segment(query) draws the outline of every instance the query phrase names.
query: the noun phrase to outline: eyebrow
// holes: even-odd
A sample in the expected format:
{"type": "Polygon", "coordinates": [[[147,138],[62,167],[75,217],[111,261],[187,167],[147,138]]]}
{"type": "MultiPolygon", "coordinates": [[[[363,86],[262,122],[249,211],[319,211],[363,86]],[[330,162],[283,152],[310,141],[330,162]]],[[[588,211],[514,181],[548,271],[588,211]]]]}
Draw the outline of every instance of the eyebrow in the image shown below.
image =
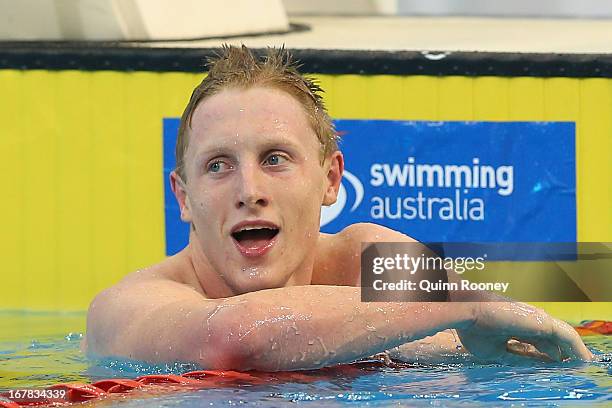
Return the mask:
{"type": "MultiPolygon", "coordinates": [[[[294,151],[302,149],[303,147],[296,144],[295,142],[273,136],[257,145],[260,150],[267,151],[277,149],[287,148],[294,151]]],[[[234,143],[224,143],[221,145],[206,148],[196,153],[195,158],[196,162],[212,156],[232,156],[234,143]]]]}

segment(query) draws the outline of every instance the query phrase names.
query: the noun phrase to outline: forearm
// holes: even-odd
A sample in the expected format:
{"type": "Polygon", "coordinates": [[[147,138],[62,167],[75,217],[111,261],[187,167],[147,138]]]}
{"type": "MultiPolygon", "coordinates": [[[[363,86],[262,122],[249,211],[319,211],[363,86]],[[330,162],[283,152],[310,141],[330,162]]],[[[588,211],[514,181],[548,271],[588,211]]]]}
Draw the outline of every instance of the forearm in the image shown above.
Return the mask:
{"type": "Polygon", "coordinates": [[[403,362],[431,364],[446,363],[451,361],[462,360],[471,357],[468,351],[463,345],[454,329],[448,329],[422,339],[410,342],[388,350],[388,354],[391,359],[403,362]]]}
{"type": "Polygon", "coordinates": [[[431,335],[448,328],[463,328],[470,324],[472,317],[472,306],[467,303],[421,303],[415,302],[393,303],[386,302],[366,303],[360,302],[360,288],[328,286],[303,286],[254,292],[224,300],[204,316],[207,341],[216,344],[223,344],[224,357],[221,368],[232,368],[266,370],[290,370],[315,368],[333,364],[349,362],[431,335]]]}

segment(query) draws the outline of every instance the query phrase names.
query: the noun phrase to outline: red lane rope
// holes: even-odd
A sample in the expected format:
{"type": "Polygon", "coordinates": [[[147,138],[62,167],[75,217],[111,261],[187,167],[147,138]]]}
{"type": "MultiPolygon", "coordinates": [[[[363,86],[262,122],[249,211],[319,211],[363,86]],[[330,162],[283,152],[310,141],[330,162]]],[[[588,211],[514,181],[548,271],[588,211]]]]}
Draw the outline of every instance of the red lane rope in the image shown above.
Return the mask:
{"type": "Polygon", "coordinates": [[[585,321],[579,326],[575,328],[581,336],[600,335],[612,335],[612,321],[594,320],[592,321],[585,321]]]}
{"type": "Polygon", "coordinates": [[[149,396],[179,389],[194,389],[211,388],[241,384],[249,384],[253,385],[281,381],[310,382],[329,378],[340,373],[347,376],[364,374],[363,366],[372,367],[383,363],[371,362],[351,365],[344,365],[305,372],[246,373],[229,370],[207,370],[193,371],[180,375],[171,374],[163,375],[147,375],[131,379],[116,378],[99,380],[91,384],[83,383],[63,383],[54,385],[38,391],[47,392],[62,392],[62,397],[31,397],[23,396],[19,398],[12,397],[10,392],[0,393],[0,408],[34,407],[66,405],[74,403],[81,403],[104,398],[111,398],[116,395],[129,393],[134,396],[139,390],[149,396]]]}
{"type": "Polygon", "coordinates": [[[222,371],[205,370],[201,371],[194,371],[179,375],[170,374],[166,375],[147,375],[132,379],[124,379],[118,378],[101,380],[91,384],[83,383],[65,383],[57,384],[40,391],[39,395],[33,396],[25,395],[15,399],[14,393],[8,392],[0,394],[0,408],[12,408],[30,406],[62,405],[73,403],[80,403],[111,396],[113,394],[123,394],[139,389],[150,388],[157,385],[161,391],[175,386],[200,388],[220,385],[218,381],[211,381],[217,378],[232,382],[262,382],[259,379],[248,374],[232,371],[222,371]],[[53,397],[54,392],[62,397],[53,397]]]}
{"type": "MultiPolygon", "coordinates": [[[[237,383],[258,384],[283,381],[306,382],[319,381],[341,373],[345,376],[357,376],[364,373],[363,367],[373,368],[382,363],[370,362],[324,368],[319,370],[304,372],[248,373],[229,370],[207,370],[193,371],[179,375],[170,374],[164,375],[147,375],[132,379],[124,379],[118,378],[101,380],[91,384],[83,383],[60,383],[41,390],[43,396],[15,398],[15,392],[0,393],[0,408],[41,407],[51,405],[55,406],[86,402],[103,398],[111,398],[116,395],[129,393],[133,394],[139,390],[146,391],[147,395],[151,395],[151,391],[162,392],[167,392],[172,390],[190,388],[197,389],[231,385],[237,383]],[[63,395],[56,399],[54,395],[63,395]]],[[[612,322],[597,320],[584,322],[579,326],[575,328],[581,336],[600,335],[612,335],[612,322]]]]}

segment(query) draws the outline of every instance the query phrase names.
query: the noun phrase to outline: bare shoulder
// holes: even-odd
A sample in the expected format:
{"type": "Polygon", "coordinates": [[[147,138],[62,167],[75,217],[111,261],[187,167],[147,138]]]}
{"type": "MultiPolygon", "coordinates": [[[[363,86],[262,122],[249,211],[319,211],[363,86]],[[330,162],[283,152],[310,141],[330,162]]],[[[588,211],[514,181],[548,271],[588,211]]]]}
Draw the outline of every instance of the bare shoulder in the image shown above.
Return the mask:
{"type": "Polygon", "coordinates": [[[414,239],[402,233],[383,226],[371,223],[357,223],[348,226],[336,234],[327,234],[321,233],[317,251],[312,283],[316,284],[357,286],[360,281],[360,257],[363,243],[372,242],[416,242],[414,239]]]}
{"type": "Polygon", "coordinates": [[[204,296],[182,279],[180,271],[177,270],[176,259],[169,258],[161,263],[129,274],[118,283],[102,291],[94,298],[89,307],[87,318],[87,351],[93,354],[101,354],[106,355],[113,354],[121,344],[130,341],[138,341],[139,337],[146,334],[137,329],[138,323],[149,316],[167,312],[180,302],[180,306],[185,308],[198,306],[205,300],[204,296]]]}
{"type": "Polygon", "coordinates": [[[123,307],[128,306],[135,301],[140,301],[142,296],[151,299],[167,292],[173,292],[178,291],[198,294],[201,298],[203,295],[197,283],[192,281],[185,269],[187,269],[184,258],[180,255],[167,258],[162,262],[126,275],[121,281],[99,293],[94,299],[90,305],[90,311],[96,310],[101,306],[105,306],[104,313],[119,303],[123,307]]]}
{"type": "Polygon", "coordinates": [[[401,232],[399,232],[384,226],[372,223],[356,223],[347,227],[337,234],[339,239],[351,242],[354,244],[358,243],[358,244],[370,242],[417,242],[415,239],[401,232]]]}

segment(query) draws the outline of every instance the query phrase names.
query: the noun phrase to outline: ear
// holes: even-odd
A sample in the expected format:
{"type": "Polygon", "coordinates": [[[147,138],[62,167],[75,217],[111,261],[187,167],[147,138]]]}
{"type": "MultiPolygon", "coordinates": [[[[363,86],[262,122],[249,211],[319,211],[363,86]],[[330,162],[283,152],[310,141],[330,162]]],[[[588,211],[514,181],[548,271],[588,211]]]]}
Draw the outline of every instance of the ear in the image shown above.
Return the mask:
{"type": "Polygon", "coordinates": [[[336,151],[326,160],[329,164],[326,180],[326,188],[322,204],[326,206],[332,205],[336,202],[344,168],[344,161],[342,153],[340,151],[336,151]]]}
{"type": "Polygon", "coordinates": [[[174,194],[179,205],[180,211],[180,216],[182,221],[187,222],[192,222],[189,200],[187,195],[187,191],[186,186],[179,175],[174,170],[170,174],[170,182],[171,188],[174,194]]]}

